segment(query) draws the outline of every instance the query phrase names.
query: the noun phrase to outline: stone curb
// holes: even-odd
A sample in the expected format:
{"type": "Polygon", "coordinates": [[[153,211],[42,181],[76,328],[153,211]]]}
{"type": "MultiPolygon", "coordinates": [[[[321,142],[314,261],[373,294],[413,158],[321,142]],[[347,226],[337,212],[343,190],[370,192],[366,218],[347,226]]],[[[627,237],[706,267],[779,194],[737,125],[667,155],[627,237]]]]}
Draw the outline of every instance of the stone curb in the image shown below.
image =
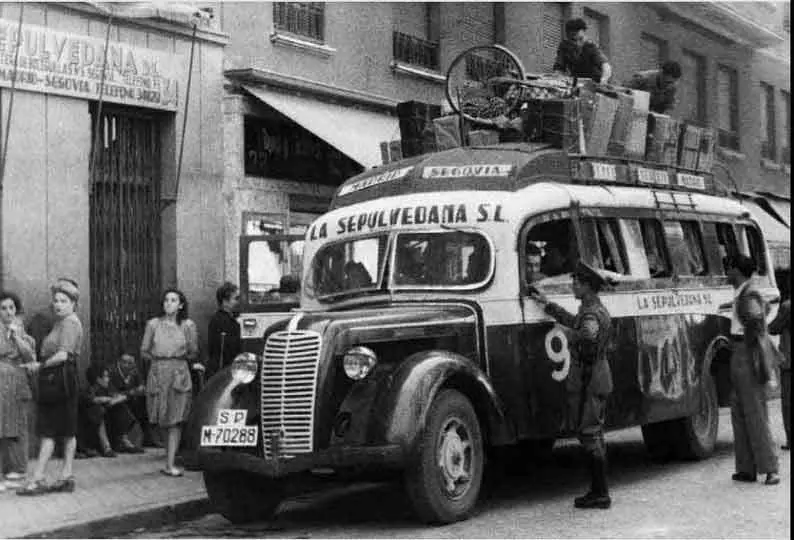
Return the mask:
{"type": "Polygon", "coordinates": [[[78,524],[62,526],[48,531],[33,533],[20,538],[106,538],[129,534],[135,530],[144,527],[148,528],[177,523],[181,521],[195,519],[210,512],[209,500],[205,497],[173,504],[167,504],[119,515],[82,522],[78,524]]]}

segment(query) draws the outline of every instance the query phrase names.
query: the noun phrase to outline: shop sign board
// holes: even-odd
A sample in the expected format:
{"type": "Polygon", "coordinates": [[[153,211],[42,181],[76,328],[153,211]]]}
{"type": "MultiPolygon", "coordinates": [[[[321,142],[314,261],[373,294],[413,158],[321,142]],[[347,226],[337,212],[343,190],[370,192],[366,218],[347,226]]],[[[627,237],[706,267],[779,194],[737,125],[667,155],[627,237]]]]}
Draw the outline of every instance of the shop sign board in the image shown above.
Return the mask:
{"type": "MultiPolygon", "coordinates": [[[[17,22],[0,18],[0,87],[11,87],[16,77],[16,88],[20,90],[95,100],[99,98],[105,43],[104,39],[53,30],[42,26],[23,23],[20,37],[17,22]],[[14,67],[18,46],[19,52],[16,73],[14,67]]],[[[178,57],[166,52],[133,46],[115,41],[109,41],[103,98],[106,102],[173,111],[178,108],[178,82],[175,76],[178,57]]]]}

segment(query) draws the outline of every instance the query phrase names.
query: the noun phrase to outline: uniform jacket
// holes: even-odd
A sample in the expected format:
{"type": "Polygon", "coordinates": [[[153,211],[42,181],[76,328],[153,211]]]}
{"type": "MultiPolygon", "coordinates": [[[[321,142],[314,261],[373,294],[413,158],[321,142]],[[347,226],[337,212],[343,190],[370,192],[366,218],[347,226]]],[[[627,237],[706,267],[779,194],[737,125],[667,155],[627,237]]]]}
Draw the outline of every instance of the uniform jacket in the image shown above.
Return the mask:
{"type": "Polygon", "coordinates": [[[571,368],[567,381],[567,388],[570,393],[581,395],[583,390],[584,395],[605,398],[612,392],[613,385],[608,356],[612,336],[610,315],[596,295],[583,299],[576,316],[570,313],[559,305],[552,303],[547,304],[545,312],[573,331],[570,345],[571,359],[571,368]]]}
{"type": "Polygon", "coordinates": [[[791,358],[790,341],[791,337],[790,320],[790,300],[786,300],[782,304],[775,319],[769,325],[768,329],[770,334],[775,335],[780,335],[781,370],[791,370],[791,358]]]}

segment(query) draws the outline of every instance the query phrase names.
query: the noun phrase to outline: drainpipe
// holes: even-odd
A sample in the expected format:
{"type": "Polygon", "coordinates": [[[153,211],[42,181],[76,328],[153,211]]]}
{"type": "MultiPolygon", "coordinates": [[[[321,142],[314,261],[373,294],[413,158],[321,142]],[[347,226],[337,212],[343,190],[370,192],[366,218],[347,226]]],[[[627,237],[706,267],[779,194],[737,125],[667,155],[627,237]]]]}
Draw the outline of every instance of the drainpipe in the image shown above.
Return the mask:
{"type": "Polygon", "coordinates": [[[2,210],[4,197],[3,190],[7,159],[8,144],[9,140],[11,121],[16,87],[19,52],[21,48],[21,32],[23,20],[24,5],[21,1],[20,6],[15,56],[12,81],[9,99],[9,105],[7,115],[5,131],[5,138],[2,150],[2,157],[0,163],[0,289],[4,286],[5,269],[4,265],[3,238],[3,230],[2,225],[3,221],[2,210]]]}

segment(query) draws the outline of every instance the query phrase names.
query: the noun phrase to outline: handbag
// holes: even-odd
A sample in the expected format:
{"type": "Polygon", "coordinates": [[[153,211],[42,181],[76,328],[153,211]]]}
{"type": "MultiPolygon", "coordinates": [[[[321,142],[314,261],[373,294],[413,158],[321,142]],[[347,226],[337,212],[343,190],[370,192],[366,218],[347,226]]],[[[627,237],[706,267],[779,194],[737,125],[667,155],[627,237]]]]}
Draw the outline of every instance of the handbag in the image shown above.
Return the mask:
{"type": "Polygon", "coordinates": [[[38,379],[38,402],[47,404],[67,401],[71,397],[76,394],[75,362],[70,357],[67,361],[51,366],[44,367],[40,369],[38,379]]]}

